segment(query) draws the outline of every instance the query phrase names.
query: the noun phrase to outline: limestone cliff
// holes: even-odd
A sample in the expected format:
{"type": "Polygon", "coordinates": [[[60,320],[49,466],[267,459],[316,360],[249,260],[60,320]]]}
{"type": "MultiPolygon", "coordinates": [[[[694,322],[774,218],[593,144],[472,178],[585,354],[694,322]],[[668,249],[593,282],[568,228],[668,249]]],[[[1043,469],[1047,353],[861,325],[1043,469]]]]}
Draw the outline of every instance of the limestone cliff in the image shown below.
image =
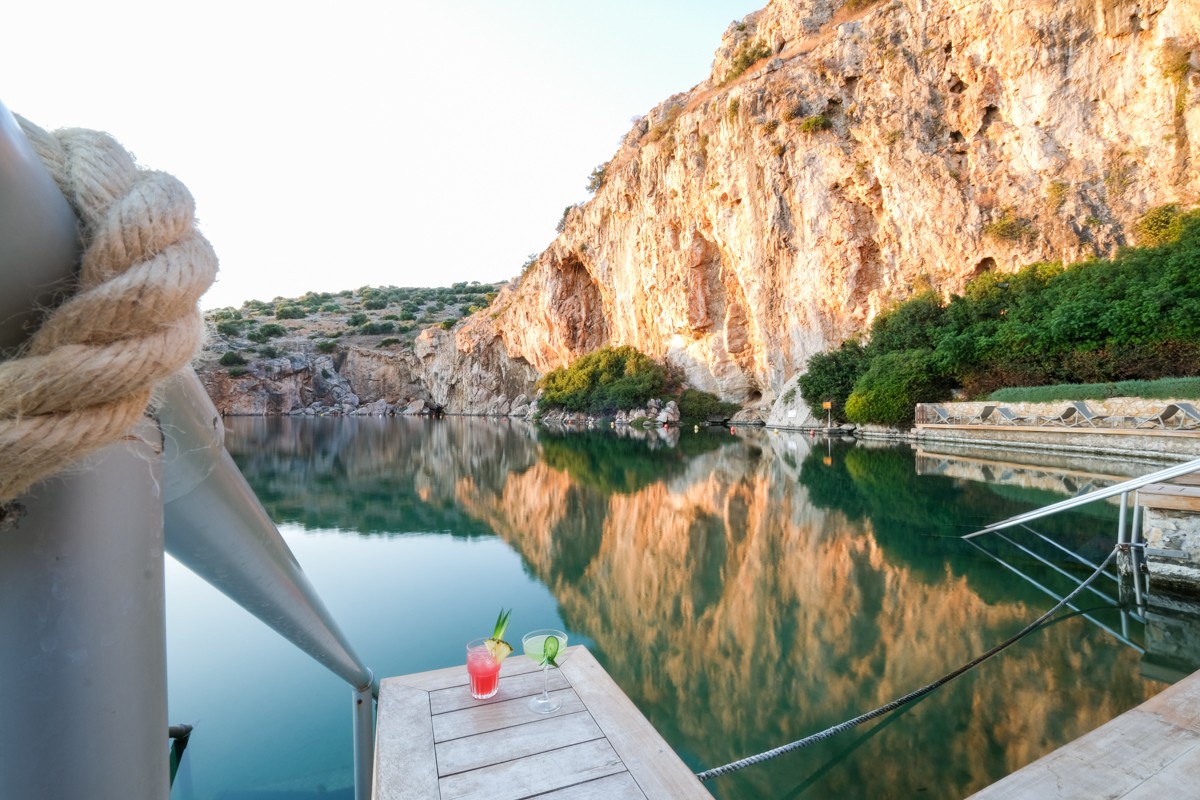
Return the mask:
{"type": "MultiPolygon", "coordinates": [[[[427,330],[411,353],[384,355],[351,346],[337,366],[357,400],[421,401],[459,413],[509,413],[540,375],[603,345],[629,345],[679,366],[691,385],[751,407],[752,414],[785,424],[802,424],[809,414],[790,389],[810,356],[865,328],[880,310],[927,287],[948,294],[986,270],[1010,271],[1039,260],[1074,262],[1133,243],[1132,224],[1146,209],[1170,202],[1194,203],[1200,195],[1195,156],[1200,142],[1200,0],[853,0],[772,0],[765,8],[730,26],[721,39],[709,77],[688,92],[670,98],[636,122],[609,163],[594,199],[566,213],[561,234],[489,307],[449,332],[427,330]]],[[[302,389],[264,379],[249,407],[285,406],[302,389]]]]}
{"type": "Polygon", "coordinates": [[[545,372],[604,344],[628,344],[682,367],[692,385],[759,408],[764,418],[810,355],[861,329],[883,308],[926,287],[948,294],[984,270],[1012,270],[1039,260],[1077,261],[1132,242],[1131,223],[1148,208],[1169,202],[1195,202],[1200,181],[1195,171],[1200,0],[890,0],[853,11],[832,0],[776,0],[725,31],[709,77],[690,91],[670,98],[637,122],[605,169],[603,184],[591,201],[567,213],[561,235],[490,309],[465,323],[472,338],[500,337],[507,354],[545,372]],[[732,79],[750,53],[764,57],[732,79]]]}

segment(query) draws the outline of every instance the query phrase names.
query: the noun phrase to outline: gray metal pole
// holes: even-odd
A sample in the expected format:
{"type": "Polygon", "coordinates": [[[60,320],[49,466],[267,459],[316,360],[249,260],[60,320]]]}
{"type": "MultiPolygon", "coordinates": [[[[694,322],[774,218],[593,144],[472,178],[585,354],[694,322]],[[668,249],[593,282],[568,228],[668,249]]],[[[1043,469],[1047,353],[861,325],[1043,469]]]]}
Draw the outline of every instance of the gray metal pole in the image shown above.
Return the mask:
{"type": "Polygon", "coordinates": [[[352,648],[223,445],[223,425],[194,372],[186,370],[164,385],[159,416],[166,442],[165,519],[167,552],[351,685],[355,689],[373,691],[374,677],[352,648]]]}
{"type": "Polygon", "coordinates": [[[17,528],[0,532],[0,766],[0,798],[125,800],[168,797],[166,666],[162,521],[156,425],[149,421],[139,427],[140,441],[111,445],[95,454],[84,469],[42,482],[20,499],[26,510],[17,528]]]}
{"type": "Polygon", "coordinates": [[[355,800],[371,800],[373,792],[373,779],[375,728],[374,714],[375,704],[372,687],[352,690],[353,716],[353,740],[355,800]]]}
{"type": "Polygon", "coordinates": [[[0,102],[0,353],[14,348],[28,337],[27,327],[37,323],[39,310],[52,306],[56,294],[65,291],[75,276],[78,258],[77,221],[69,205],[24,136],[12,114],[0,102]]]}
{"type": "MultiPolygon", "coordinates": [[[[147,420],[130,440],[102,449],[77,470],[42,482],[18,499],[24,511],[0,538],[0,797],[56,800],[83,797],[117,800],[168,797],[163,547],[157,428],[147,420]]],[[[77,259],[75,217],[6,108],[0,104],[0,346],[7,351],[24,341],[41,308],[70,283],[77,259]]]]}

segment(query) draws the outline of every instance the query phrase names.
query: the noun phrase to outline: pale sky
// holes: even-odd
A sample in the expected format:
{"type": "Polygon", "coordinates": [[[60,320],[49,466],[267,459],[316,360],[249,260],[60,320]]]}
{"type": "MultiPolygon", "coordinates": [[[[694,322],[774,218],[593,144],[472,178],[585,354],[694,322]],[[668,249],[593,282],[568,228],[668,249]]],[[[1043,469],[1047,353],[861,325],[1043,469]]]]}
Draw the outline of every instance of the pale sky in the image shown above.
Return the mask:
{"type": "Polygon", "coordinates": [[[633,117],[706,79],[719,38],[728,25],[765,4],[765,0],[468,0],[318,3],[247,0],[182,3],[165,0],[19,2],[6,9],[0,60],[5,106],[44,128],[85,127],[109,131],[146,166],[176,174],[195,195],[200,226],[220,256],[222,271],[201,305],[207,308],[372,285],[441,286],[460,281],[500,281],[517,275],[527,256],[548,246],[564,206],[587,199],[586,179],[593,168],[613,156],[633,117]]]}

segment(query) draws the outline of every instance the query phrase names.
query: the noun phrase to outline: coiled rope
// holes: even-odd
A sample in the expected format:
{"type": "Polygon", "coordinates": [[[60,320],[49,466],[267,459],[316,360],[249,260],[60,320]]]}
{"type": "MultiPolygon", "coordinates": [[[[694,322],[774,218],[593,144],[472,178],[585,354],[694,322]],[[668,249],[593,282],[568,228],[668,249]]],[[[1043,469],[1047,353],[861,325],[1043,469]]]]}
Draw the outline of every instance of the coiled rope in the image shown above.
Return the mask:
{"type": "Polygon", "coordinates": [[[711,769],[696,773],[699,780],[706,781],[776,757],[821,741],[888,713],[921,698],[1007,648],[1043,625],[1052,616],[1068,604],[1100,575],[1117,554],[1118,550],[1114,548],[1093,574],[1053,607],[1020,631],[969,662],[925,686],[873,710],[804,738],[776,748],[711,769]]]}
{"type": "Polygon", "coordinates": [[[209,243],[196,231],[194,201],[182,183],[166,173],[140,169],[132,156],[107,134],[83,129],[66,129],[49,133],[19,117],[20,126],[78,218],[83,251],[78,284],[72,296],[49,314],[19,352],[0,363],[0,522],[7,503],[39,481],[56,474],[87,455],[126,436],[147,411],[155,385],[189,363],[200,343],[204,327],[197,302],[216,276],[217,258],[209,243]]]}

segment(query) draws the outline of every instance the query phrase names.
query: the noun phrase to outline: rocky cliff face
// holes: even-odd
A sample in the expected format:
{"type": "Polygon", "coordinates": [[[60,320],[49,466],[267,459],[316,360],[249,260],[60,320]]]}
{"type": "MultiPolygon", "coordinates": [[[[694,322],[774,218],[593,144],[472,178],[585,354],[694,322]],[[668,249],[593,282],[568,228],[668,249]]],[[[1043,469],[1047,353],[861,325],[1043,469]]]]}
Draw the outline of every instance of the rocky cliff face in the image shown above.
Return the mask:
{"type": "MultiPolygon", "coordinates": [[[[496,331],[509,353],[545,372],[604,344],[630,344],[682,367],[692,385],[757,407],[765,417],[810,355],[863,328],[881,309],[926,287],[948,294],[982,271],[1015,269],[1038,260],[1076,261],[1132,243],[1131,223],[1150,206],[1195,199],[1200,185],[1195,169],[1200,1],[1033,0],[1019,4],[997,0],[891,0],[853,12],[831,0],[776,0],[726,31],[707,81],[664,102],[634,126],[606,169],[604,185],[590,202],[568,214],[563,232],[514,287],[501,293],[492,314],[468,321],[472,331],[496,331]],[[738,77],[726,78],[753,50],[768,54],[738,77]]],[[[777,417],[796,405],[775,408],[777,417]]]]}
{"type": "Polygon", "coordinates": [[[375,392],[417,395],[452,412],[504,413],[537,376],[603,345],[630,345],[681,367],[691,385],[747,405],[769,420],[799,425],[810,415],[790,389],[809,356],[864,328],[880,310],[927,287],[948,294],[984,270],[1010,271],[1039,260],[1077,261],[1133,243],[1132,224],[1146,209],[1169,202],[1196,202],[1200,181],[1194,168],[1200,137],[1200,0],[896,0],[848,6],[837,0],[775,0],[725,31],[708,78],[688,92],[671,97],[636,123],[606,168],[603,185],[591,201],[567,213],[561,235],[491,306],[448,334],[429,332],[413,354],[384,364],[378,356],[353,351],[346,362],[354,391],[366,401],[375,392]]]}

